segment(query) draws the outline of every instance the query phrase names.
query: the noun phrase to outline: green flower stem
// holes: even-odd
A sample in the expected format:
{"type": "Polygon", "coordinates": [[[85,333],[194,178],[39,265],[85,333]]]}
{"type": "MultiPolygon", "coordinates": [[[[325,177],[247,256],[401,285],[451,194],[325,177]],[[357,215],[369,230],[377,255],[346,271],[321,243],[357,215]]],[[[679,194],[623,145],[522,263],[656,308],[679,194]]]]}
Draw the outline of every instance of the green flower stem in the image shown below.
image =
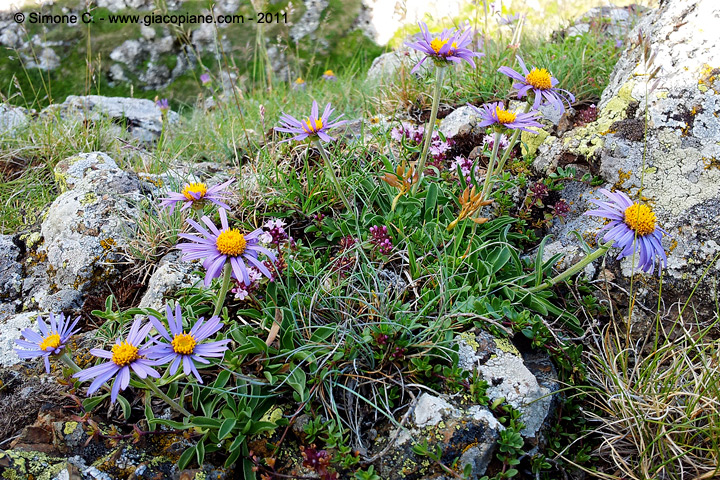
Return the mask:
{"type": "Polygon", "coordinates": [[[159,398],[163,400],[172,408],[183,415],[187,417],[191,416],[190,412],[189,412],[177,403],[160,390],[148,377],[142,379],[143,383],[159,398]]]}
{"type": "Polygon", "coordinates": [[[228,261],[225,265],[223,271],[223,280],[222,284],[221,289],[217,298],[213,316],[219,315],[222,309],[229,287],[231,279],[231,275],[232,271],[230,262],[228,261]]]}
{"type": "Polygon", "coordinates": [[[598,247],[598,249],[588,255],[579,262],[558,275],[535,287],[524,290],[530,293],[536,293],[563,281],[579,272],[592,262],[605,254],[610,249],[613,242],[611,241],[598,247]]]}
{"type": "Polygon", "coordinates": [[[76,373],[80,372],[82,370],[72,359],[68,354],[67,352],[63,352],[62,354],[58,356],[58,359],[71,369],[76,373]]]}
{"type": "Polygon", "coordinates": [[[418,181],[412,186],[412,195],[415,195],[422,179],[430,144],[432,140],[432,135],[437,117],[442,84],[444,76],[444,67],[436,66],[436,81],[433,93],[433,100],[429,122],[424,132],[425,140],[419,161],[417,170],[418,174],[418,181]]]}
{"type": "Polygon", "coordinates": [[[489,162],[486,171],[486,176],[482,191],[482,196],[483,200],[485,199],[489,189],[490,183],[490,179],[493,173],[495,160],[496,160],[500,142],[501,132],[497,130],[494,135],[493,147],[489,162]]]}
{"type": "Polygon", "coordinates": [[[312,141],[319,150],[322,157],[325,163],[325,168],[329,175],[335,187],[337,193],[341,198],[347,210],[352,212],[353,210],[341,187],[332,165],[329,158],[320,141],[316,139],[317,140],[312,141]]]}
{"type": "MultiPolygon", "coordinates": [[[[521,132],[520,128],[515,130],[509,141],[508,147],[504,151],[503,155],[492,173],[501,172],[504,167],[521,132]]],[[[489,184],[490,172],[488,169],[488,174],[486,178],[486,182],[483,191],[483,198],[486,198],[486,195],[489,194],[489,184]]],[[[523,113],[528,113],[532,107],[532,103],[528,101],[523,113]]],[[[499,142],[498,136],[496,132],[494,148],[499,142]]]]}

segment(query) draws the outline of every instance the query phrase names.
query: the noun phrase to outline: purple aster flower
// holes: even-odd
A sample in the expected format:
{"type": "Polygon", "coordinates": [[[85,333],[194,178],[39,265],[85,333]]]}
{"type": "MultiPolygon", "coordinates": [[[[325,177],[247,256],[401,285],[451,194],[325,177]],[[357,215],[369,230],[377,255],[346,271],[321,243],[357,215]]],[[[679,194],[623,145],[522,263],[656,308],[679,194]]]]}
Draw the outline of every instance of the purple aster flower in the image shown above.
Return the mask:
{"type": "Polygon", "coordinates": [[[93,349],[89,352],[96,357],[108,359],[109,361],[78,372],[73,376],[82,382],[94,378],[87,392],[88,396],[93,394],[106,382],[115,376],[111,391],[111,402],[115,401],[119,392],[128,386],[130,379],[130,368],[141,380],[148,376],[159,378],[160,374],[152,367],[155,363],[146,357],[153,351],[149,341],[141,347],[140,344],[144,341],[152,327],[151,323],[141,326],[141,319],[135,319],[125,340],[118,338],[110,351],[99,349],[93,349]]]}
{"type": "Polygon", "coordinates": [[[499,68],[498,72],[502,73],[518,82],[513,84],[513,88],[517,90],[518,98],[523,98],[532,90],[535,96],[533,105],[533,109],[537,110],[541,104],[548,103],[561,112],[565,112],[564,102],[570,104],[575,101],[575,97],[569,92],[555,87],[559,81],[551,75],[551,73],[545,68],[540,69],[536,68],[529,70],[521,58],[517,56],[518,61],[523,72],[523,75],[509,67],[504,66],[499,68]]]}
{"type": "Polygon", "coordinates": [[[313,101],[311,113],[307,119],[301,121],[285,113],[280,118],[280,127],[275,127],[274,131],[296,134],[291,138],[282,142],[293,140],[300,141],[310,137],[314,139],[318,137],[326,142],[336,140],[328,135],[325,131],[347,123],[347,120],[337,121],[342,115],[331,121],[328,119],[334,110],[329,102],[323,112],[322,116],[319,116],[319,111],[317,102],[313,101]]]}
{"type": "Polygon", "coordinates": [[[183,260],[187,261],[199,259],[203,259],[203,266],[207,271],[205,278],[205,286],[209,286],[213,279],[219,277],[226,262],[230,262],[234,277],[249,286],[251,281],[245,261],[257,269],[263,274],[272,280],[272,275],[265,265],[258,258],[258,254],[262,253],[275,262],[276,256],[269,250],[259,245],[259,237],[264,233],[261,227],[248,234],[241,234],[238,229],[230,229],[224,208],[220,209],[219,213],[221,221],[222,230],[218,230],[211,220],[205,215],[200,220],[208,227],[210,232],[191,219],[186,219],[203,237],[190,234],[179,234],[179,236],[192,242],[180,244],[176,247],[184,252],[183,260]]]}
{"type": "Polygon", "coordinates": [[[160,110],[162,115],[166,115],[170,108],[169,105],[168,99],[164,98],[163,99],[157,100],[156,101],[156,105],[160,110]]]}
{"type": "Polygon", "coordinates": [[[181,209],[181,212],[192,206],[194,207],[202,205],[205,200],[210,201],[222,209],[231,209],[228,205],[223,202],[228,193],[224,190],[235,180],[232,179],[228,181],[208,188],[205,183],[187,183],[181,192],[170,192],[168,197],[162,199],[161,205],[162,209],[170,206],[170,214],[173,213],[175,205],[180,202],[184,203],[181,209]]]}
{"type": "Polygon", "coordinates": [[[499,127],[505,127],[509,129],[519,129],[535,133],[529,127],[542,127],[537,121],[538,112],[535,111],[526,113],[516,112],[512,112],[505,110],[502,102],[493,102],[495,103],[484,104],[479,108],[472,105],[468,104],[475,112],[481,116],[481,121],[477,126],[482,127],[492,126],[499,127]]]}
{"type": "Polygon", "coordinates": [[[437,65],[445,66],[450,62],[460,63],[463,59],[475,68],[473,57],[480,57],[485,54],[478,52],[474,52],[468,48],[472,41],[472,29],[468,27],[463,32],[453,29],[446,29],[438,36],[433,37],[430,33],[426,24],[422,22],[418,22],[421,32],[421,38],[416,42],[405,43],[406,45],[425,54],[425,56],[410,72],[415,73],[428,57],[433,59],[437,65]]]}
{"type": "Polygon", "coordinates": [[[322,78],[327,81],[336,81],[337,77],[336,76],[332,70],[328,69],[323,73],[322,78]]]}
{"type": "Polygon", "coordinates": [[[200,80],[203,86],[205,86],[211,83],[211,78],[209,74],[205,73],[204,73],[200,75],[200,80]]]}
{"type": "Polygon", "coordinates": [[[49,317],[50,324],[49,329],[40,316],[37,319],[37,326],[40,333],[28,328],[23,330],[22,334],[25,340],[21,339],[16,340],[16,344],[25,349],[15,349],[15,353],[22,359],[28,359],[42,356],[44,360],[47,373],[50,373],[50,367],[49,356],[60,354],[69,338],[76,334],[79,331],[74,329],[80,318],[79,315],[70,325],[70,321],[65,319],[64,314],[60,313],[57,317],[50,312],[49,317]]]}
{"type": "Polygon", "coordinates": [[[605,189],[598,190],[605,195],[610,201],[591,200],[600,208],[586,212],[585,215],[600,217],[610,221],[600,230],[606,232],[603,238],[604,242],[614,241],[614,246],[622,249],[618,259],[631,255],[639,251],[639,265],[642,270],[651,274],[654,270],[656,259],[660,267],[667,266],[667,257],[661,243],[663,235],[668,233],[656,226],[656,216],[647,205],[634,202],[623,192],[611,192],[605,189]]]}
{"type": "Polygon", "coordinates": [[[205,340],[219,331],[223,326],[218,316],[213,316],[206,323],[202,317],[194,324],[189,333],[184,332],[180,305],[176,304],[174,317],[170,306],[166,304],[166,313],[169,329],[169,333],[161,322],[153,316],[149,316],[150,321],[161,337],[171,343],[159,343],[151,348],[148,357],[156,360],[155,365],[164,365],[170,362],[170,374],[174,375],[182,362],[183,372],[186,376],[192,372],[199,382],[203,383],[195,363],[207,364],[211,363],[204,357],[222,357],[230,340],[223,340],[201,344],[205,340]]]}

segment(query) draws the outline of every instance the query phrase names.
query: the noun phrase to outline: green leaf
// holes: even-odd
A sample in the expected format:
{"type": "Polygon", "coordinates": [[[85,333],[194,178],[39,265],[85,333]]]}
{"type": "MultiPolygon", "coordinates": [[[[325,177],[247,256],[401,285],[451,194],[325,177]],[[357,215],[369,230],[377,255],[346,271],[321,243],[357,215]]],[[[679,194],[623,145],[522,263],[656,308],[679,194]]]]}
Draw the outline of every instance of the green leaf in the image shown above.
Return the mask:
{"type": "Polygon", "coordinates": [[[117,400],[119,401],[123,411],[124,419],[126,420],[130,418],[131,412],[131,408],[130,404],[127,399],[125,399],[122,395],[118,395],[117,400]]]}
{"type": "Polygon", "coordinates": [[[235,418],[227,418],[222,424],[218,432],[218,437],[221,441],[226,437],[231,434],[236,425],[237,421],[235,418]]]}
{"type": "Polygon", "coordinates": [[[302,369],[298,367],[293,369],[291,373],[288,375],[287,380],[288,384],[299,394],[301,401],[305,401],[306,381],[306,374],[302,369]]]}
{"type": "Polygon", "coordinates": [[[537,254],[535,260],[535,287],[539,286],[542,282],[543,278],[543,255],[545,243],[551,238],[549,236],[545,236],[541,242],[538,247],[537,254]]]}
{"type": "Polygon", "coordinates": [[[196,446],[196,456],[198,465],[202,467],[204,459],[205,454],[205,450],[204,439],[201,439],[196,446]]]}
{"type": "Polygon", "coordinates": [[[240,434],[235,437],[235,438],[228,449],[229,452],[239,451],[239,450],[244,444],[244,442],[246,437],[244,434],[240,434]]]}
{"type": "Polygon", "coordinates": [[[224,467],[228,469],[233,465],[234,465],[238,458],[241,454],[241,450],[238,449],[230,453],[224,464],[224,467]]]}
{"type": "Polygon", "coordinates": [[[178,461],[178,469],[181,470],[185,469],[196,454],[196,446],[192,446],[184,451],[180,457],[178,461]]]}
{"type": "Polygon", "coordinates": [[[218,375],[215,381],[213,382],[212,387],[218,389],[222,389],[226,385],[230,378],[231,374],[230,370],[222,370],[218,375]]]}
{"type": "Polygon", "coordinates": [[[85,412],[91,412],[97,405],[110,396],[110,393],[106,393],[96,397],[90,397],[83,400],[82,405],[85,412]]]}
{"type": "Polygon", "coordinates": [[[144,410],[145,416],[147,420],[150,432],[155,430],[155,424],[154,420],[155,418],[152,410],[151,401],[152,396],[148,392],[145,396],[145,401],[144,410]]]}
{"type": "Polygon", "coordinates": [[[438,195],[438,189],[437,184],[431,183],[428,188],[425,199],[424,210],[424,218],[426,222],[428,222],[434,219],[438,195]]]}
{"type": "Polygon", "coordinates": [[[220,428],[221,424],[220,420],[208,417],[194,416],[190,418],[190,422],[197,426],[211,428],[220,428]]]}

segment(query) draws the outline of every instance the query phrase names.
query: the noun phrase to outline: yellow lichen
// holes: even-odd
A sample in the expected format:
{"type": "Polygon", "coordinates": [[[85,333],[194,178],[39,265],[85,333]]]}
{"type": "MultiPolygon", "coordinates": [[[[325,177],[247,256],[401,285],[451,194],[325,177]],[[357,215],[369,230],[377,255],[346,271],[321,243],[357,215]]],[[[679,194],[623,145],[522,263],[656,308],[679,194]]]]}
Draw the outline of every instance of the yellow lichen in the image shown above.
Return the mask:
{"type": "Polygon", "coordinates": [[[475,335],[469,332],[463,332],[459,334],[460,338],[471,347],[477,351],[480,347],[480,345],[477,341],[475,335]]]}
{"type": "Polygon", "coordinates": [[[63,433],[66,435],[72,434],[78,426],[78,422],[72,421],[70,422],[66,422],[63,429],[63,433]]]}
{"type": "Polygon", "coordinates": [[[508,339],[504,338],[497,338],[494,340],[497,349],[503,352],[508,353],[519,356],[520,352],[518,350],[508,339]]]}

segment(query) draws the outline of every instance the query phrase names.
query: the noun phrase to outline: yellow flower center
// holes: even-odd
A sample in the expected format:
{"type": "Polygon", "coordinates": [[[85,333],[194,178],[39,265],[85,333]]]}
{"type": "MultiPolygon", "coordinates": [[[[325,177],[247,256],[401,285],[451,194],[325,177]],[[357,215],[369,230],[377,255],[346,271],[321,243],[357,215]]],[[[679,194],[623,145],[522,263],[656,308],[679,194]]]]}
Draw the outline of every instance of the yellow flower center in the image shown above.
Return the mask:
{"type": "Polygon", "coordinates": [[[219,252],[225,255],[234,256],[240,255],[245,251],[246,245],[246,241],[244,235],[240,233],[238,229],[229,229],[221,232],[216,241],[216,246],[219,252]]]}
{"type": "Polygon", "coordinates": [[[323,128],[323,123],[321,119],[316,119],[313,127],[313,123],[309,117],[305,122],[307,129],[308,133],[314,133],[318,131],[323,128]]]}
{"type": "Polygon", "coordinates": [[[537,89],[545,90],[552,88],[552,78],[550,73],[546,68],[540,69],[534,68],[525,77],[527,83],[537,89]]]}
{"type": "Polygon", "coordinates": [[[172,346],[174,351],[179,354],[183,354],[188,355],[192,354],[197,343],[194,337],[190,334],[183,333],[175,336],[172,342],[172,346]]]}
{"type": "Polygon", "coordinates": [[[202,198],[206,195],[207,191],[207,187],[205,183],[190,183],[185,186],[182,193],[188,201],[193,201],[197,199],[191,194],[196,194],[200,193],[200,198],[202,198]]]}
{"type": "Polygon", "coordinates": [[[44,338],[42,342],[39,345],[40,349],[44,351],[50,350],[54,350],[60,346],[61,340],[59,333],[53,333],[44,338]]]}
{"type": "Polygon", "coordinates": [[[638,203],[635,203],[627,208],[624,213],[624,221],[626,225],[637,233],[637,235],[641,236],[653,233],[655,230],[656,216],[649,207],[638,203]]]}
{"type": "Polygon", "coordinates": [[[501,107],[496,107],[496,112],[498,119],[499,123],[504,124],[511,123],[515,121],[517,116],[516,114],[500,108],[501,107]]]}
{"type": "Polygon", "coordinates": [[[113,345],[112,350],[112,360],[117,366],[123,367],[140,358],[138,354],[138,348],[128,343],[127,341],[123,341],[122,343],[113,345]]]}
{"type": "Polygon", "coordinates": [[[303,84],[306,82],[301,78],[297,78],[295,82],[297,84],[303,84]]]}
{"type": "Polygon", "coordinates": [[[432,40],[430,45],[431,47],[435,52],[435,53],[439,53],[440,49],[446,44],[448,40],[441,40],[440,38],[436,38],[432,40]]]}
{"type": "Polygon", "coordinates": [[[331,70],[326,70],[324,73],[324,75],[329,76],[334,76],[334,72],[331,70]]]}

